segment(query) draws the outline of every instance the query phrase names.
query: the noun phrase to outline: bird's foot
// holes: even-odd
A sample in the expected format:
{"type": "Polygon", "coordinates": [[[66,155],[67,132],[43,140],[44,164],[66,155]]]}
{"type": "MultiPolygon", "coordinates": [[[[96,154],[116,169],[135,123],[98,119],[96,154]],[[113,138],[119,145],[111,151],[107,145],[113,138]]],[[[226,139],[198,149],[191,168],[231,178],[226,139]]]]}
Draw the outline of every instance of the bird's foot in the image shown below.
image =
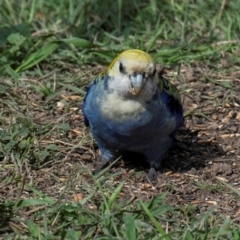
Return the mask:
{"type": "Polygon", "coordinates": [[[150,169],[147,175],[147,179],[151,182],[155,181],[157,177],[158,173],[157,172],[154,168],[150,168],[150,169]]]}
{"type": "Polygon", "coordinates": [[[152,183],[156,180],[158,175],[162,173],[162,168],[159,168],[157,171],[156,168],[152,167],[151,167],[147,175],[147,179],[152,183]]]}

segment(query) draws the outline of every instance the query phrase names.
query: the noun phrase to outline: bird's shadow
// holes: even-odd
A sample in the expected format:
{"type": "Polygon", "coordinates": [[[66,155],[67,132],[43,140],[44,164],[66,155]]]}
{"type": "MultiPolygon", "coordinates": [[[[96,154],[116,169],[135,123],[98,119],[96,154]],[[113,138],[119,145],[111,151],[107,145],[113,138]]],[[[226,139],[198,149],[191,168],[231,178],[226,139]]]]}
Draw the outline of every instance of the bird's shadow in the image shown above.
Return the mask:
{"type": "MultiPolygon", "coordinates": [[[[184,127],[182,127],[178,131],[171,147],[166,154],[162,162],[162,168],[161,166],[163,172],[169,171],[181,173],[185,173],[192,169],[198,170],[205,167],[212,159],[219,157],[223,155],[216,144],[208,141],[204,142],[197,138],[197,132],[192,132],[184,127]]],[[[129,152],[123,152],[122,155],[122,159],[125,163],[125,167],[131,169],[135,169],[138,171],[148,171],[149,165],[146,159],[142,154],[129,152]]]]}

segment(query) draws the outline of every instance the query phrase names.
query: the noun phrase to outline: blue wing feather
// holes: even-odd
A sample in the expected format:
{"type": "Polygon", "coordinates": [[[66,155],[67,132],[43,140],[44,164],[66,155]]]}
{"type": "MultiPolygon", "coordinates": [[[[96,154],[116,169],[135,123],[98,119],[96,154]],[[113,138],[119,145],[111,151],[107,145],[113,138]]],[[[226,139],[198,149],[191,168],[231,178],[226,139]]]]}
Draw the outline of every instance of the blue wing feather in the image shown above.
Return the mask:
{"type": "MultiPolygon", "coordinates": [[[[98,84],[98,82],[103,81],[104,81],[105,77],[105,72],[103,72],[101,73],[94,78],[92,83],[90,85],[87,90],[87,92],[85,96],[83,101],[82,108],[84,118],[84,122],[85,126],[89,127],[89,121],[85,113],[85,108],[86,100],[89,94],[93,89],[96,84],[98,84]]],[[[106,83],[107,85],[107,81],[105,81],[106,83]]]]}
{"type": "Polygon", "coordinates": [[[85,106],[87,97],[92,90],[94,85],[95,85],[95,82],[94,82],[88,87],[87,92],[85,96],[83,101],[82,108],[84,118],[84,122],[85,126],[89,127],[89,121],[85,113],[85,106]]]}
{"type": "Polygon", "coordinates": [[[181,102],[179,93],[176,87],[172,83],[165,79],[166,78],[161,77],[162,81],[162,89],[161,96],[163,101],[167,106],[173,116],[175,117],[176,121],[176,127],[174,133],[173,131],[173,135],[174,135],[177,129],[182,125],[184,120],[183,115],[183,108],[181,102]]]}

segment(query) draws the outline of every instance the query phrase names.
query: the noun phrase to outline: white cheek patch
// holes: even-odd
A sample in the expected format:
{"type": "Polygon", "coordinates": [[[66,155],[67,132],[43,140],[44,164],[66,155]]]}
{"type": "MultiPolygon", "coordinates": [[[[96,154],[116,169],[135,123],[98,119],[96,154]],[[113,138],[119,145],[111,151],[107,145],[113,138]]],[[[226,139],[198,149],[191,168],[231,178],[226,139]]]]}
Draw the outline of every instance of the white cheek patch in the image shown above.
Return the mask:
{"type": "Polygon", "coordinates": [[[129,92],[130,86],[130,81],[128,77],[129,76],[121,76],[119,77],[115,77],[110,79],[112,80],[109,80],[108,86],[110,90],[116,91],[120,93],[120,95],[125,95],[129,92]]]}

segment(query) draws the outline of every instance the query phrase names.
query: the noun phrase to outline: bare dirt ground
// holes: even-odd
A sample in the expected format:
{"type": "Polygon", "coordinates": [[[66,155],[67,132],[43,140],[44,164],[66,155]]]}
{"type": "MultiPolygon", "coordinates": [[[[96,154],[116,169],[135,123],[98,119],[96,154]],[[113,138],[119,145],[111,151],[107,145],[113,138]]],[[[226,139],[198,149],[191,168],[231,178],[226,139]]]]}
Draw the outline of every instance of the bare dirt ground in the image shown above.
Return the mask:
{"type": "MultiPolygon", "coordinates": [[[[196,207],[196,214],[204,212],[216,206],[216,211],[240,223],[240,203],[236,194],[228,187],[224,183],[231,185],[236,189],[240,189],[240,94],[240,69],[236,66],[231,72],[227,72],[228,66],[224,61],[219,67],[226,69],[226,74],[221,73],[205,65],[182,66],[178,78],[172,69],[164,69],[164,75],[177,85],[182,94],[182,99],[186,117],[184,125],[179,131],[173,145],[163,160],[163,173],[159,175],[154,185],[147,181],[145,177],[148,170],[148,165],[141,156],[129,156],[124,160],[119,161],[111,167],[110,172],[115,174],[111,183],[105,183],[109,189],[123,180],[127,181],[120,196],[124,200],[149,199],[168,191],[167,202],[175,206],[186,206],[190,204],[196,207]]],[[[21,167],[17,163],[11,162],[11,158],[3,158],[2,163],[6,171],[0,173],[1,191],[1,200],[7,199],[23,199],[36,197],[36,193],[29,188],[29,184],[44,194],[55,199],[61,198],[72,203],[75,195],[80,193],[84,196],[92,187],[93,182],[90,171],[94,170],[97,163],[96,159],[99,154],[97,147],[93,142],[83,122],[83,117],[79,107],[83,98],[65,90],[61,95],[46,103],[56,105],[56,109],[39,109],[38,105],[43,101],[41,97],[32,92],[28,92],[28,97],[22,100],[31,102],[26,111],[31,114],[33,121],[37,126],[51,124],[51,130],[44,133],[44,137],[37,137],[36,148],[46,149],[50,144],[55,144],[60,148],[53,158],[47,158],[39,166],[30,160],[24,160],[21,167]],[[57,126],[64,121],[71,127],[63,135],[57,126]],[[22,176],[18,182],[17,176],[22,176]]],[[[39,209],[24,211],[25,216],[30,216],[39,209]]],[[[16,94],[23,94],[24,90],[16,90],[16,94]]],[[[21,102],[19,109],[26,103],[21,102]]],[[[100,69],[96,68],[93,74],[100,69]]]]}

